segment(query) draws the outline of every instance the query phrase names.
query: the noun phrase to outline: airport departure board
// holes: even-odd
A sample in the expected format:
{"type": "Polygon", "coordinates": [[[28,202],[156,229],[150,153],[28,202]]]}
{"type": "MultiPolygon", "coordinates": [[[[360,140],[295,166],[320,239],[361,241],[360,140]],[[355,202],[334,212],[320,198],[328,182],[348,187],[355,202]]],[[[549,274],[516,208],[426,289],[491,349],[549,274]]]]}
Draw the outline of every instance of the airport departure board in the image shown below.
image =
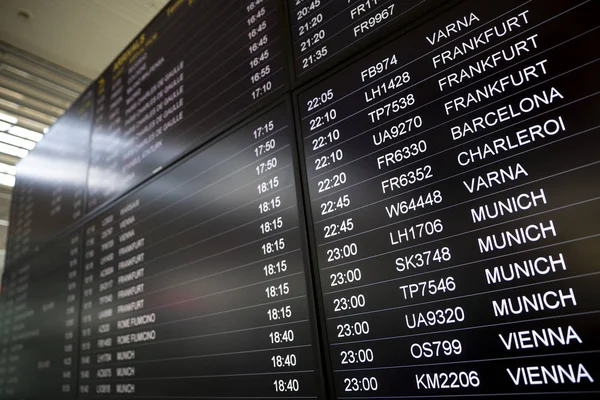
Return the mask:
{"type": "Polygon", "coordinates": [[[223,130],[250,109],[287,90],[287,62],[283,50],[283,8],[278,0],[253,1],[249,3],[232,0],[217,1],[175,1],[166,7],[98,79],[90,171],[88,185],[88,211],[93,209],[135,185],[223,130]]]}
{"type": "Polygon", "coordinates": [[[336,398],[406,398],[485,395],[537,394],[562,398],[592,391],[598,397],[600,305],[598,259],[600,240],[600,170],[598,53],[590,51],[600,39],[597,2],[579,1],[484,2],[466,1],[299,94],[298,102],[316,249],[336,398]]]}
{"type": "Polygon", "coordinates": [[[17,165],[17,180],[13,193],[14,199],[10,217],[10,224],[6,263],[10,264],[23,257],[31,255],[38,251],[43,244],[83,219],[85,208],[85,197],[91,126],[93,115],[93,90],[87,90],[59,119],[31,153],[17,165]]]}
{"type": "Polygon", "coordinates": [[[135,38],[18,166],[0,303],[0,400],[151,399],[485,399],[599,399],[600,373],[600,129],[600,3],[592,0],[421,0],[251,0],[241,1],[173,0],[135,38]]]}
{"type": "Polygon", "coordinates": [[[308,271],[299,220],[292,147],[294,140],[291,108],[283,104],[243,126],[176,166],[156,180],[127,196],[86,224],[81,325],[80,398],[183,397],[240,398],[250,393],[261,398],[315,398],[317,394],[313,329],[306,288],[308,271]]]}

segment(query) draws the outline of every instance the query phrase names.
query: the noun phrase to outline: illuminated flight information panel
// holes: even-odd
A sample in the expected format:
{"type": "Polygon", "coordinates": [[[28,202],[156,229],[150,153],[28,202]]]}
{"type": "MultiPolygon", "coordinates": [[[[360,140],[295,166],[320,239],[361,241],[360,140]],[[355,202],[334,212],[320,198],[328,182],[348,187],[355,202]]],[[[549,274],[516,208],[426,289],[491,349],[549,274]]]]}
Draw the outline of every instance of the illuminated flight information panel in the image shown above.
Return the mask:
{"type": "Polygon", "coordinates": [[[7,399],[17,398],[36,399],[75,399],[77,390],[76,386],[79,306],[80,280],[80,252],[82,239],[78,230],[61,238],[44,249],[44,253],[25,263],[19,263],[5,271],[3,278],[0,320],[1,331],[0,342],[0,398],[7,399]]]}
{"type": "Polygon", "coordinates": [[[293,134],[291,107],[282,104],[217,141],[125,197],[85,226],[85,236],[79,386],[80,398],[119,398],[131,396],[146,398],[285,398],[308,399],[317,397],[316,347],[313,341],[313,312],[309,310],[302,234],[299,223],[292,152],[293,134]]]}
{"type": "Polygon", "coordinates": [[[283,13],[282,4],[276,0],[255,0],[250,2],[201,0],[197,1],[174,1],[163,10],[98,79],[96,91],[97,107],[93,129],[91,164],[88,185],[88,211],[124,192],[233,124],[244,114],[283,93],[287,88],[288,75],[281,37],[283,13]]]}
{"type": "Polygon", "coordinates": [[[20,161],[17,167],[17,177],[13,193],[6,263],[10,264],[39,250],[42,244],[56,237],[83,217],[85,204],[84,200],[88,165],[90,132],[93,115],[93,91],[89,90],[81,95],[56,123],[28,156],[20,161]]]}
{"type": "Polygon", "coordinates": [[[599,338],[600,230],[600,130],[599,23],[600,3],[591,1],[465,1],[297,95],[312,217],[336,396],[340,398],[440,398],[451,396],[503,395],[596,398],[600,392],[599,338]]]}
{"type": "Polygon", "coordinates": [[[317,0],[288,0],[296,77],[301,78],[314,75],[325,64],[329,64],[347,57],[366,45],[368,41],[375,40],[391,30],[396,30],[400,24],[442,2],[439,0],[363,0],[359,1],[317,0]]]}

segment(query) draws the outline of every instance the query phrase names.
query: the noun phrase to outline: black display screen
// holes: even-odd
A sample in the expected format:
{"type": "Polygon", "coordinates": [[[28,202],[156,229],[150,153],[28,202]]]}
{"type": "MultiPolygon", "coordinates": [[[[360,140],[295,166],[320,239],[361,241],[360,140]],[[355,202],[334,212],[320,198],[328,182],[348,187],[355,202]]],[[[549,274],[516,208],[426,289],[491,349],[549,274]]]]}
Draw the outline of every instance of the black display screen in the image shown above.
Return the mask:
{"type": "Polygon", "coordinates": [[[600,194],[599,87],[597,44],[600,40],[598,1],[515,1],[485,2],[472,0],[456,6],[297,95],[314,234],[336,398],[434,398],[484,395],[539,394],[554,398],[579,395],[598,396],[600,341],[598,337],[600,298],[596,292],[600,279],[597,268],[600,244],[600,194]]]}
{"type": "Polygon", "coordinates": [[[172,0],[19,165],[11,216],[7,263],[0,305],[0,399],[7,399],[435,399],[440,398],[595,399],[599,398],[600,256],[600,76],[598,72],[600,2],[589,0],[463,1],[423,0],[257,0],[239,1],[172,0]]]}
{"type": "Polygon", "coordinates": [[[52,127],[32,152],[17,165],[17,177],[13,193],[6,263],[10,264],[37,252],[43,244],[83,219],[85,207],[85,193],[89,152],[90,130],[93,117],[93,89],[88,89],[65,113],[52,127]]]}
{"type": "Polygon", "coordinates": [[[315,357],[311,330],[313,317],[307,296],[307,273],[296,196],[293,155],[293,131],[291,108],[281,104],[202,150],[155,180],[127,196],[86,224],[81,330],[80,377],[79,387],[82,398],[160,397],[191,397],[240,398],[250,393],[261,398],[315,398],[317,394],[315,357]]]}
{"type": "Polygon", "coordinates": [[[201,1],[173,1],[164,9],[99,78],[96,96],[97,105],[92,138],[92,151],[88,187],[88,212],[131,188],[231,125],[245,113],[287,90],[287,62],[283,53],[282,38],[282,5],[276,0],[253,1],[248,3],[231,0],[217,2],[205,0],[201,1]]]}
{"type": "Polygon", "coordinates": [[[80,252],[82,239],[80,232],[76,231],[67,235],[43,249],[43,253],[27,262],[16,264],[5,271],[2,282],[2,302],[0,306],[1,331],[0,336],[0,398],[49,399],[75,399],[77,394],[76,387],[79,309],[80,299],[80,252]]]}

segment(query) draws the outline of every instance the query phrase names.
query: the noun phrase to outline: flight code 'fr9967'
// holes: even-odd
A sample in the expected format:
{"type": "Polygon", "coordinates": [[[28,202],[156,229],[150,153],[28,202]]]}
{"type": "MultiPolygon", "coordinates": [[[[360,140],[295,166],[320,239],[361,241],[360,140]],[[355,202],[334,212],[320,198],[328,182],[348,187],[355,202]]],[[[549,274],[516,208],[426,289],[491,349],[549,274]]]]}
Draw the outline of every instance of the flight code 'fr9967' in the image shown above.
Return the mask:
{"type": "Polygon", "coordinates": [[[369,31],[379,25],[384,23],[392,17],[394,13],[394,4],[391,4],[379,12],[374,15],[363,21],[359,24],[353,27],[354,38],[362,34],[369,31]]]}

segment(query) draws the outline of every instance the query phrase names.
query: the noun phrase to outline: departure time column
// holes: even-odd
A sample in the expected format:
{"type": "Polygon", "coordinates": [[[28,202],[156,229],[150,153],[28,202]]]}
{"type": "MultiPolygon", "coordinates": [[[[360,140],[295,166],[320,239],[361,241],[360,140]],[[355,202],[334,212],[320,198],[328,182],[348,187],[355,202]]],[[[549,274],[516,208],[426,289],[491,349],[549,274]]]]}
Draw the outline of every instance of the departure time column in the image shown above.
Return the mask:
{"type": "MultiPolygon", "coordinates": [[[[252,133],[255,142],[254,153],[257,161],[254,168],[258,177],[267,175],[268,179],[260,180],[256,186],[256,194],[262,200],[258,203],[259,235],[269,237],[269,240],[260,244],[260,254],[266,259],[262,269],[267,283],[264,289],[265,301],[274,303],[266,311],[265,322],[269,324],[280,323],[281,326],[266,332],[269,342],[275,349],[285,344],[292,344],[298,341],[296,330],[284,322],[295,319],[294,313],[298,311],[294,306],[295,302],[289,304],[282,300],[288,297],[295,297],[301,294],[294,290],[297,286],[285,280],[275,280],[277,276],[290,273],[289,268],[295,270],[299,268],[296,264],[297,257],[281,256],[276,255],[297,251],[295,243],[286,242],[284,235],[279,237],[273,233],[297,228],[297,220],[288,219],[283,211],[291,207],[295,208],[294,196],[286,195],[286,192],[294,192],[294,187],[288,187],[289,183],[277,174],[268,174],[279,166],[288,164],[291,160],[291,151],[285,137],[287,128],[279,125],[288,121],[270,119],[255,128],[252,133]],[[271,196],[264,196],[270,192],[276,192],[271,196]],[[290,199],[291,203],[284,201],[290,199]]],[[[272,382],[273,395],[279,397],[295,396],[301,390],[301,386],[311,386],[313,377],[299,374],[278,374],[298,365],[298,359],[305,356],[297,353],[299,348],[292,348],[273,354],[270,358],[271,368],[277,372],[272,382]]],[[[302,387],[303,393],[308,391],[302,387]]]]}

